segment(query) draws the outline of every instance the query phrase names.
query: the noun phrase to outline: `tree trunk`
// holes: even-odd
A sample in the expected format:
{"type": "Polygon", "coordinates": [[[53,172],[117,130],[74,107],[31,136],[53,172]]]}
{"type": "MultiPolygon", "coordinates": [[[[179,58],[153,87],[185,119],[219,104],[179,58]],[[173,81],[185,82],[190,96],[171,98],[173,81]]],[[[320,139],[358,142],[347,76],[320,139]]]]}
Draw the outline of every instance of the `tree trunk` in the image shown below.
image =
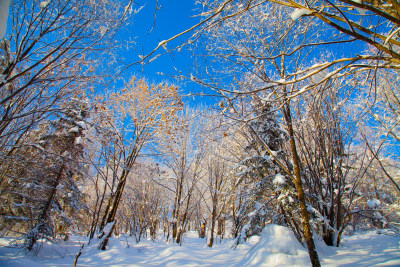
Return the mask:
{"type": "Polygon", "coordinates": [[[201,227],[199,231],[199,238],[205,238],[206,234],[206,220],[202,220],[204,221],[202,222],[201,227]]]}
{"type": "Polygon", "coordinates": [[[106,234],[103,241],[99,244],[98,249],[101,250],[106,250],[109,240],[109,239],[112,235],[116,225],[116,224],[115,220],[112,225],[110,230],[106,234]]]}
{"type": "Polygon", "coordinates": [[[300,162],[299,156],[297,150],[295,141],[291,115],[290,108],[286,102],[284,109],[284,114],[287,126],[289,136],[290,140],[290,145],[292,153],[293,160],[294,176],[295,174],[294,181],[300,203],[301,212],[302,218],[302,222],[304,235],[308,250],[310,259],[313,267],[319,267],[320,263],[317,251],[316,250],[311,228],[309,221],[310,221],[310,216],[307,207],[302,183],[301,179],[300,162]]]}
{"type": "MultiPolygon", "coordinates": [[[[46,220],[47,215],[48,217],[48,213],[52,205],[53,200],[57,192],[57,187],[60,183],[65,167],[64,163],[63,163],[55,179],[51,185],[51,191],[48,199],[45,204],[41,213],[38,219],[37,226],[40,227],[40,224],[43,224],[46,220]]],[[[30,238],[27,248],[28,251],[31,251],[37,240],[37,235],[29,237],[29,240],[30,238]]],[[[40,231],[39,228],[38,231],[40,231]]]]}
{"type": "Polygon", "coordinates": [[[224,238],[225,230],[225,218],[219,218],[218,221],[218,227],[217,236],[218,234],[221,238],[222,239],[224,238]]]}
{"type": "MultiPolygon", "coordinates": [[[[130,170],[135,162],[139,151],[135,148],[134,147],[129,156],[125,166],[127,168],[122,171],[120,180],[117,187],[116,192],[112,206],[107,218],[106,224],[107,224],[115,222],[115,221],[115,217],[119,206],[120,201],[122,197],[126,182],[128,176],[130,172],[130,170]]],[[[99,247],[101,250],[105,250],[106,247],[109,239],[107,236],[99,247]]],[[[115,223],[114,223],[113,227],[112,227],[110,232],[108,234],[109,237],[111,236],[115,228],[115,223]]]]}
{"type": "Polygon", "coordinates": [[[213,200],[213,205],[211,221],[210,238],[210,240],[208,246],[211,247],[213,246],[214,238],[214,233],[216,220],[217,210],[217,206],[216,195],[214,195],[213,200]]]}

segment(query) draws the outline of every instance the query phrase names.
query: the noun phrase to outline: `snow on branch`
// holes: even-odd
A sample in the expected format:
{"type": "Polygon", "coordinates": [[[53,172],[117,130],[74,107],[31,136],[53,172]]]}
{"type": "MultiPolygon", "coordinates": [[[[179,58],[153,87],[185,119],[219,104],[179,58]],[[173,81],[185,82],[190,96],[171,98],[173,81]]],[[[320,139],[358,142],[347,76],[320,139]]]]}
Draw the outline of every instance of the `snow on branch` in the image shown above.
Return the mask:
{"type": "Polygon", "coordinates": [[[312,14],[312,11],[306,9],[296,8],[291,14],[291,16],[290,14],[292,20],[295,21],[300,17],[305,15],[309,15],[312,14]]]}

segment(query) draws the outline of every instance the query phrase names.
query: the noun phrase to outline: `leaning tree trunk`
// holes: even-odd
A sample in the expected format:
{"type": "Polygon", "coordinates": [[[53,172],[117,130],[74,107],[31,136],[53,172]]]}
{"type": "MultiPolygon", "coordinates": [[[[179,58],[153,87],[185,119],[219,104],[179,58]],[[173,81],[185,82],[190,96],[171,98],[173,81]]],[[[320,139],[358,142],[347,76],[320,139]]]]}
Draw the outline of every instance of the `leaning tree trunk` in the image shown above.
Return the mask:
{"type": "MultiPolygon", "coordinates": [[[[60,183],[65,167],[65,164],[63,163],[61,167],[51,185],[51,191],[47,200],[43,208],[41,213],[38,218],[38,221],[36,227],[40,228],[45,222],[47,218],[49,215],[48,214],[52,206],[52,203],[55,196],[57,192],[57,187],[60,183]]],[[[29,251],[31,251],[36,242],[38,237],[37,234],[34,234],[30,236],[29,237],[27,249],[29,251]]],[[[37,230],[40,231],[40,229],[37,230]]]]}
{"type": "Polygon", "coordinates": [[[115,218],[123,193],[125,187],[126,181],[130,172],[130,170],[135,162],[138,155],[139,151],[140,150],[135,147],[134,147],[130,154],[126,163],[125,167],[127,168],[122,171],[120,180],[117,187],[113,203],[107,218],[106,224],[109,224],[114,223],[113,226],[110,231],[100,244],[98,248],[101,250],[105,250],[108,244],[109,240],[109,239],[112,235],[115,228],[115,218]]]}
{"type": "MultiPolygon", "coordinates": [[[[115,217],[123,192],[123,190],[125,186],[128,173],[125,169],[122,173],[120,182],[119,182],[113,204],[112,204],[110,212],[107,218],[106,225],[115,222],[115,217]]],[[[109,239],[112,235],[113,232],[115,228],[115,223],[108,234],[107,232],[106,234],[107,236],[105,237],[99,246],[100,251],[101,250],[106,250],[107,244],[108,246],[109,239]]]]}

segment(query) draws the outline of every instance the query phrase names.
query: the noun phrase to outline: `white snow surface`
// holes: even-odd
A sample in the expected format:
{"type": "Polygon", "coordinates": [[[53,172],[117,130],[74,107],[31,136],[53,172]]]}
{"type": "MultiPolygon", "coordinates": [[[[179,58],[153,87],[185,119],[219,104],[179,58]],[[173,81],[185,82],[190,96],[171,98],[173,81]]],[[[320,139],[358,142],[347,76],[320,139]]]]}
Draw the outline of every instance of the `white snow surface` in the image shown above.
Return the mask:
{"type": "MultiPolygon", "coordinates": [[[[12,238],[0,238],[0,266],[36,267],[41,266],[73,266],[74,259],[82,244],[86,244],[82,254],[79,258],[77,266],[219,266],[310,266],[307,251],[297,241],[290,230],[284,227],[271,224],[264,229],[260,237],[251,237],[248,242],[240,245],[235,250],[231,248],[234,243],[232,239],[217,240],[216,245],[212,248],[207,247],[207,240],[198,238],[197,232],[190,231],[185,233],[182,246],[165,242],[160,232],[159,238],[153,241],[145,239],[138,243],[132,238],[122,236],[110,239],[109,249],[105,251],[99,251],[95,240],[88,246],[86,237],[73,236],[70,241],[57,244],[42,243],[43,247],[36,257],[20,249],[7,247],[12,238]]],[[[329,247],[317,239],[316,242],[322,266],[400,266],[400,237],[384,232],[371,231],[366,233],[345,236],[339,248],[329,247]]]]}
{"type": "Polygon", "coordinates": [[[107,31],[107,27],[103,26],[100,26],[100,34],[102,38],[106,33],[107,31]]]}
{"type": "Polygon", "coordinates": [[[70,131],[67,132],[72,133],[78,133],[79,132],[79,128],[78,127],[74,127],[68,130],[70,131]]]}
{"type": "Polygon", "coordinates": [[[236,266],[263,266],[267,267],[280,266],[307,266],[311,265],[307,250],[301,246],[301,245],[296,239],[292,231],[285,227],[273,224],[270,224],[264,228],[260,236],[260,242],[247,253],[243,260],[239,262],[236,266]]]}
{"type": "Polygon", "coordinates": [[[325,78],[329,76],[329,72],[328,74],[327,70],[321,70],[311,77],[311,80],[315,83],[319,83],[325,79],[325,78]]]}
{"type": "Polygon", "coordinates": [[[84,129],[86,129],[86,123],[83,121],[79,121],[75,123],[80,127],[84,129]]]}

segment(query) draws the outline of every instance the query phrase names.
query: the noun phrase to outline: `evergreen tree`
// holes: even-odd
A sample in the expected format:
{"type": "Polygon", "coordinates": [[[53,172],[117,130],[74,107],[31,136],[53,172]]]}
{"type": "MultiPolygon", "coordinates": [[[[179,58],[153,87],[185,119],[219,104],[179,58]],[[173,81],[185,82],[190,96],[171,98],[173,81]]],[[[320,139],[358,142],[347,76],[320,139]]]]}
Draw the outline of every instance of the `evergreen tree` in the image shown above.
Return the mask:
{"type": "Polygon", "coordinates": [[[291,179],[286,174],[285,169],[293,169],[284,150],[284,144],[287,140],[287,135],[280,127],[276,115],[272,110],[272,105],[259,103],[255,106],[256,118],[248,124],[249,140],[249,144],[246,148],[246,152],[251,156],[243,160],[237,165],[237,175],[241,177],[240,181],[242,190],[241,194],[245,196],[243,205],[239,213],[242,218],[241,228],[238,243],[253,235],[258,235],[268,221],[283,225],[290,226],[296,235],[300,240],[300,233],[298,229],[298,223],[293,220],[293,214],[296,214],[298,207],[295,187],[291,179]]]}
{"type": "Polygon", "coordinates": [[[36,174],[35,184],[39,191],[36,201],[39,204],[34,207],[33,228],[25,235],[25,245],[28,250],[32,250],[37,240],[44,238],[52,240],[55,236],[57,230],[55,221],[58,221],[58,231],[67,235],[66,230],[72,223],[68,215],[84,207],[81,201],[82,195],[78,185],[83,169],[82,159],[84,155],[83,139],[86,126],[85,120],[88,116],[88,105],[87,101],[76,98],[72,98],[63,108],[57,119],[47,125],[48,132],[40,138],[39,143],[43,150],[43,154],[34,156],[45,158],[44,165],[36,174]]]}

